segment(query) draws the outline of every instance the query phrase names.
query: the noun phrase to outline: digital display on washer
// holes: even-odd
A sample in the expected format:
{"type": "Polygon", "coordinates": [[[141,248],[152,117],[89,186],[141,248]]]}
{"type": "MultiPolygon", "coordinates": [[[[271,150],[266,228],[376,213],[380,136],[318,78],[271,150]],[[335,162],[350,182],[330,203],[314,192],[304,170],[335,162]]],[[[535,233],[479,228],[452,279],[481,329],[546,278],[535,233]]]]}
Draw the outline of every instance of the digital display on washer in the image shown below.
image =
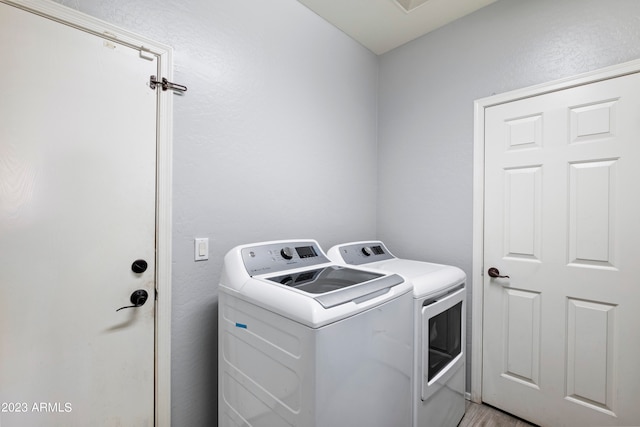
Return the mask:
{"type": "Polygon", "coordinates": [[[319,294],[345,288],[385,276],[382,274],[369,272],[336,266],[330,266],[321,269],[311,270],[295,273],[291,273],[269,278],[268,280],[298,289],[313,294],[319,294]]]}
{"type": "Polygon", "coordinates": [[[314,257],[318,256],[314,249],[313,246],[305,246],[303,247],[297,247],[295,248],[297,253],[300,258],[306,258],[314,257]]]}
{"type": "Polygon", "coordinates": [[[381,246],[377,245],[378,246],[372,246],[372,250],[375,255],[380,255],[384,254],[384,251],[381,246]]]}

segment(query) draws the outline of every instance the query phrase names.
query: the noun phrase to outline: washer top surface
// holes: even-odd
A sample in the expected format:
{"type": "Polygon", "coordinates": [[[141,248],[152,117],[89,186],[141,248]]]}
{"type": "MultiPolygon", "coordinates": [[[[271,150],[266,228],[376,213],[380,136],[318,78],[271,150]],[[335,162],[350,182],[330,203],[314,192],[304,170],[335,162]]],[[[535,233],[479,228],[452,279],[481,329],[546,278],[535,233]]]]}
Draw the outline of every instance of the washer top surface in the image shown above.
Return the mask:
{"type": "Polygon", "coordinates": [[[394,273],[371,269],[364,266],[347,266],[330,261],[315,240],[291,240],[266,242],[239,246],[229,251],[225,257],[219,291],[235,296],[279,314],[313,327],[318,327],[348,317],[406,294],[408,298],[412,287],[402,276],[394,273]]]}
{"type": "Polygon", "coordinates": [[[467,275],[459,268],[454,266],[397,258],[389,252],[382,241],[363,241],[342,244],[332,247],[328,252],[329,258],[335,262],[344,264],[370,268],[381,271],[400,274],[413,284],[413,293],[415,299],[438,293],[451,287],[465,282],[467,275]]]}
{"type": "Polygon", "coordinates": [[[268,277],[267,280],[286,285],[311,294],[320,294],[345,288],[382,277],[384,275],[366,271],[331,265],[316,269],[299,271],[295,273],[290,272],[286,272],[282,275],[273,277],[268,277]]]}

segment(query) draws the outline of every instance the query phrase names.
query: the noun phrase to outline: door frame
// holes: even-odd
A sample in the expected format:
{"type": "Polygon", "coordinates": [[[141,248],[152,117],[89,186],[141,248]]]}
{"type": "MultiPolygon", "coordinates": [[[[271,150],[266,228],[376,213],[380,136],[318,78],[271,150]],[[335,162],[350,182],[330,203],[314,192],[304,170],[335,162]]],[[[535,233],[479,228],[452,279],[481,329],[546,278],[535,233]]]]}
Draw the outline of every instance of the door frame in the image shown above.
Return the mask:
{"type": "Polygon", "coordinates": [[[483,98],[474,101],[474,114],[473,197],[473,246],[471,284],[472,292],[472,340],[471,369],[471,401],[478,403],[482,402],[483,345],[484,275],[484,184],[485,162],[484,156],[485,148],[485,110],[490,107],[514,101],[533,97],[557,91],[640,72],[640,59],[550,82],[483,98]]]}
{"type": "MultiPolygon", "coordinates": [[[[156,427],[169,427],[171,423],[171,271],[172,155],[172,144],[173,92],[158,91],[157,112],[156,169],[156,283],[155,344],[154,354],[155,366],[154,418],[156,427]]],[[[131,47],[157,59],[157,75],[172,80],[172,48],[120,28],[78,11],[48,0],[0,0],[1,2],[38,15],[91,34],[131,47]]]]}

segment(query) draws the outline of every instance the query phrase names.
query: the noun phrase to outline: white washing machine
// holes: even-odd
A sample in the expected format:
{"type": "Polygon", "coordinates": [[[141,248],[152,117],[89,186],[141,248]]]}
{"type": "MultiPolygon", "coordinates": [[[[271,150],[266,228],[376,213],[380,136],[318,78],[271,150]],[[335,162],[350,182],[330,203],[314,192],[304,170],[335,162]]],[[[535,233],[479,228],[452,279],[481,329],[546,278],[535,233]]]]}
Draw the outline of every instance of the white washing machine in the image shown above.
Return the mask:
{"type": "Polygon", "coordinates": [[[411,426],[411,394],[413,353],[412,316],[412,286],[397,274],[339,265],[330,261],[315,240],[294,240],[250,244],[236,247],[225,256],[219,292],[219,426],[371,427],[411,426]]]}
{"type": "Polygon", "coordinates": [[[462,270],[457,267],[397,258],[391,254],[383,243],[379,241],[345,243],[332,247],[328,252],[329,259],[345,265],[371,268],[383,272],[400,274],[413,285],[413,311],[414,348],[413,367],[412,426],[417,427],[456,427],[465,414],[465,329],[466,309],[465,284],[466,276],[462,270]]]}

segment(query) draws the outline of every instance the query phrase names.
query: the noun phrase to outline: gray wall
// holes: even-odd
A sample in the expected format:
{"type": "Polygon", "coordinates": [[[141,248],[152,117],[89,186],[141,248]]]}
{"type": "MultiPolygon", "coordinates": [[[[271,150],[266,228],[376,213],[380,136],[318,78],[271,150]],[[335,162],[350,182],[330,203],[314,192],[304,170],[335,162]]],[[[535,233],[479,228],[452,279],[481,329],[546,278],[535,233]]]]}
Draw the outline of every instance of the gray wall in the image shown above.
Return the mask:
{"type": "Polygon", "coordinates": [[[189,87],[186,95],[174,97],[173,230],[172,414],[173,426],[209,427],[217,423],[217,286],[224,254],[234,245],[272,239],[316,238],[325,249],[345,239],[370,239],[376,234],[377,155],[376,136],[377,57],[294,0],[172,0],[159,2],[152,0],[60,0],[62,4],[174,47],[174,80],[189,87]],[[210,237],[210,261],[194,262],[194,237],[210,237]]]}
{"type": "MultiPolygon", "coordinates": [[[[476,99],[573,75],[640,58],[640,0],[502,0],[381,56],[379,76],[379,186],[378,235],[397,256],[429,260],[460,266],[470,277],[472,258],[473,103],[476,99]]],[[[470,304],[468,304],[468,350],[472,334],[470,304]]],[[[466,390],[471,390],[468,370],[466,390]]]]}

